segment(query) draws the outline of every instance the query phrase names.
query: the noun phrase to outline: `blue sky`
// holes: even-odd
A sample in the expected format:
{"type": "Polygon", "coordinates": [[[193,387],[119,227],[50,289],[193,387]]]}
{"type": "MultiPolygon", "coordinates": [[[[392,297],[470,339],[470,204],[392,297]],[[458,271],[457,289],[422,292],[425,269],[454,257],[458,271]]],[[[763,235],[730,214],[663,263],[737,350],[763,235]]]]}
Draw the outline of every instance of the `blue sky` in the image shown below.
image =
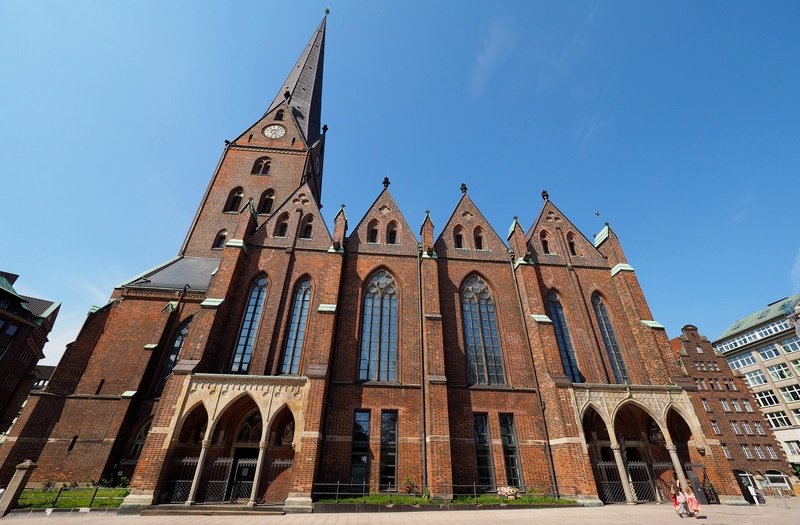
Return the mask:
{"type": "MultiPolygon", "coordinates": [[[[800,236],[797,229],[800,152],[800,2],[675,1],[340,1],[330,7],[325,59],[323,121],[329,125],[322,210],[328,224],[344,202],[352,229],[381,190],[384,177],[412,229],[420,227],[427,209],[440,229],[458,202],[461,182],[495,229],[503,238],[515,215],[527,229],[539,212],[542,190],[591,239],[607,220],[619,235],[654,315],[674,338],[687,323],[714,339],[738,318],[800,290],[800,236]]],[[[176,255],[227,139],[233,139],[263,114],[320,20],[327,1],[176,1],[96,2],[0,2],[0,168],[2,175],[0,217],[0,268],[21,275],[16,285],[19,292],[64,303],[47,347],[45,363],[54,364],[77,333],[90,306],[106,304],[114,286],[176,255]]]]}

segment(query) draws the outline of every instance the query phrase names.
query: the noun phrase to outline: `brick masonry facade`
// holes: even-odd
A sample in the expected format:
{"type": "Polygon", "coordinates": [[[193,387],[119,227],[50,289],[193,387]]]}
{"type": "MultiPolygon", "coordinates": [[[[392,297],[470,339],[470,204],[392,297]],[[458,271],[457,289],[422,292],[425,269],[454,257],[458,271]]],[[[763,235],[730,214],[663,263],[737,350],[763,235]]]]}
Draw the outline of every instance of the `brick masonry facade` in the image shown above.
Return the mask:
{"type": "MultiPolygon", "coordinates": [[[[181,250],[180,258],[114,290],[110,304],[90,314],[76,342],[68,348],[48,388],[30,402],[7,444],[0,449],[0,483],[8,480],[16,464],[29,457],[40,465],[31,479],[36,484],[130,477],[133,491],[125,505],[211,501],[282,502],[287,510],[308,511],[313,497],[336,490],[369,491],[426,487],[434,498],[447,500],[458,494],[516,484],[521,490],[562,495],[588,504],[665,498],[664,472],[655,472],[649,488],[623,482],[633,461],[669,463],[683,475],[683,463],[703,464],[724,502],[742,501],[735,480],[690,400],[695,386],[681,370],[662,327],[655,322],[614,231],[607,226],[592,243],[546,196],[538,218],[526,233],[516,220],[506,240],[498,235],[463,188],[461,200],[440,233],[426,216],[418,239],[390,194],[388,180],[370,208],[351,230],[343,208],[329,232],[319,211],[324,133],[310,144],[300,124],[303,110],[287,87],[286,100],[277,99],[266,115],[226,147],[181,250]],[[203,284],[184,287],[183,274],[207,267],[203,284]],[[268,212],[259,206],[267,190],[276,198],[268,212]],[[617,475],[600,469],[609,458],[616,462],[617,475]],[[265,156],[271,162],[268,174],[256,171],[265,156]],[[605,482],[619,487],[616,494],[601,489],[605,482]],[[275,125],[282,129],[280,137],[266,138],[275,125]],[[653,427],[663,438],[642,438],[653,427]],[[570,359],[579,377],[566,375],[570,359]]],[[[324,21],[304,52],[324,47],[324,21]]],[[[306,53],[302,68],[321,78],[321,61],[309,65],[306,53]]]]}

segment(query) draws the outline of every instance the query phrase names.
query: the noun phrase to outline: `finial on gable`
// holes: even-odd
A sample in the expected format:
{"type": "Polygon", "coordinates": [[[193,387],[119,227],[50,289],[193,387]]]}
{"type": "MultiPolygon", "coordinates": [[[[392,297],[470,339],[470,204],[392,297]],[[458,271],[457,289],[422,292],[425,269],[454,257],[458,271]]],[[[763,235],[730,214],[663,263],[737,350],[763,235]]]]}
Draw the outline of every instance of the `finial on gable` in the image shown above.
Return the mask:
{"type": "Polygon", "coordinates": [[[389,188],[387,187],[391,184],[390,183],[388,176],[383,179],[383,184],[384,188],[389,188]]]}
{"type": "Polygon", "coordinates": [[[545,190],[543,190],[541,194],[542,197],[544,201],[548,201],[549,199],[549,195],[547,191],[545,190]]]}
{"type": "Polygon", "coordinates": [[[467,185],[464,183],[462,183],[460,187],[462,194],[466,194],[467,192],[467,185]]]}

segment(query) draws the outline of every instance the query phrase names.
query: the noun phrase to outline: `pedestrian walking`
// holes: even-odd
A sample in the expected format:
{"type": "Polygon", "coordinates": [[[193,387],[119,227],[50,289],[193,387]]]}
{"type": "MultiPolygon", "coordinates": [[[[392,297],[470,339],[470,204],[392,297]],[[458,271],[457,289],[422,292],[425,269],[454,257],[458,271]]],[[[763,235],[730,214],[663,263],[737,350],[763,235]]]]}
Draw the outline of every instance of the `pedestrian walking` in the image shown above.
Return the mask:
{"type": "Polygon", "coordinates": [[[685,513],[685,515],[690,515],[690,511],[687,507],[686,502],[687,500],[686,495],[679,487],[676,494],[676,498],[678,505],[677,512],[679,517],[683,518],[685,513]]]}
{"type": "Polygon", "coordinates": [[[694,516],[695,518],[699,519],[700,506],[698,501],[691,487],[686,487],[686,504],[689,510],[694,516]]]}

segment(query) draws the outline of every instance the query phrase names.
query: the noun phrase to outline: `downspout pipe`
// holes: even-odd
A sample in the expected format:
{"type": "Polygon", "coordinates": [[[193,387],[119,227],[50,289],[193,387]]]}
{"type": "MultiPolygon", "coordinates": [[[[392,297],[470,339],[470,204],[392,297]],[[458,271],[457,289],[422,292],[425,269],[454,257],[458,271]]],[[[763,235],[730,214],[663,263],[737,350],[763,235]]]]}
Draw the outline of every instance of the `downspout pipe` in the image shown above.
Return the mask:
{"type": "Polygon", "coordinates": [[[418,286],[419,328],[421,341],[421,357],[422,367],[421,390],[422,420],[422,483],[423,491],[427,486],[427,427],[428,421],[426,405],[426,383],[427,379],[426,375],[427,371],[426,360],[426,339],[424,323],[423,301],[422,294],[422,272],[421,267],[423,259],[423,248],[420,243],[418,246],[418,269],[417,267],[418,286]]]}

